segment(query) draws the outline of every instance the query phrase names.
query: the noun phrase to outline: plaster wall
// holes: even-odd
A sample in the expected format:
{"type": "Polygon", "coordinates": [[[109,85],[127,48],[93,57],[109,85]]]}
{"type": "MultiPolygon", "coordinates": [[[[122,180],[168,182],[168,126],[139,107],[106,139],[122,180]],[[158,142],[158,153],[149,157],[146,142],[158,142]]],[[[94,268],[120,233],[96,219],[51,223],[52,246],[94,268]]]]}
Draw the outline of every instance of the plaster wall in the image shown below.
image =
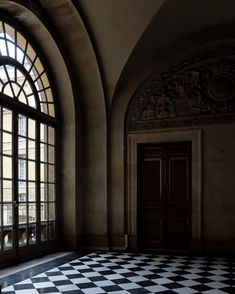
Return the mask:
{"type": "Polygon", "coordinates": [[[224,253],[235,253],[235,213],[234,215],[235,207],[235,183],[234,179],[235,161],[235,124],[228,124],[224,125],[205,126],[203,133],[204,142],[203,155],[203,193],[202,197],[203,201],[203,226],[205,242],[205,249],[210,252],[214,251],[224,253]]]}

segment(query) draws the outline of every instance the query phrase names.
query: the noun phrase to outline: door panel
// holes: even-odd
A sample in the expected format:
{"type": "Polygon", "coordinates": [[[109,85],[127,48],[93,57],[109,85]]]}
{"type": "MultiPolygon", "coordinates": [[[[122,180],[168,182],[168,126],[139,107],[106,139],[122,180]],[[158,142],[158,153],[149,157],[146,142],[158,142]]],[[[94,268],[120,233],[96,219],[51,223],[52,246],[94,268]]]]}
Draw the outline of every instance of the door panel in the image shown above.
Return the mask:
{"type": "Polygon", "coordinates": [[[140,145],[138,149],[138,237],[139,247],[143,249],[186,249],[189,245],[191,220],[191,194],[190,190],[191,164],[191,148],[190,143],[175,143],[173,144],[158,144],[140,145]]]}

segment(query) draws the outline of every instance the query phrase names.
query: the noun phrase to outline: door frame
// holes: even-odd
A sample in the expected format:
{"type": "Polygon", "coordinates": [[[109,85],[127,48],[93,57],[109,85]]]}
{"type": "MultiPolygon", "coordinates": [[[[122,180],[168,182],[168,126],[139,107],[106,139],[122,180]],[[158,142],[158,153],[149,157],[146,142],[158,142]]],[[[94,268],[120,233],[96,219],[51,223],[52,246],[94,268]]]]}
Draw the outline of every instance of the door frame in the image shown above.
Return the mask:
{"type": "Polygon", "coordinates": [[[202,238],[203,234],[202,229],[202,157],[202,129],[196,128],[185,128],[183,129],[175,129],[159,130],[147,131],[129,132],[127,146],[127,182],[126,217],[126,231],[127,247],[130,249],[138,249],[137,234],[138,231],[137,224],[138,219],[137,206],[138,193],[137,188],[137,148],[138,144],[156,143],[157,144],[190,141],[192,145],[192,187],[192,199],[191,232],[190,251],[202,251],[202,238]]]}

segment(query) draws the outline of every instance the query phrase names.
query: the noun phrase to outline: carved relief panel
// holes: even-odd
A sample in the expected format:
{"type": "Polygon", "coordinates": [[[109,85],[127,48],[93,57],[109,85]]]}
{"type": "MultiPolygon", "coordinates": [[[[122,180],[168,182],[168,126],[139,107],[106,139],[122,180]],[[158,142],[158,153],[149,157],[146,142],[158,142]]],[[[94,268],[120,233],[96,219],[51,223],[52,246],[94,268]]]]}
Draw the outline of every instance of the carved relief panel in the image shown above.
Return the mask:
{"type": "Polygon", "coordinates": [[[219,123],[235,121],[235,48],[218,48],[218,49],[195,56],[164,73],[160,76],[147,81],[144,86],[140,89],[132,100],[128,116],[128,130],[135,130],[186,126],[205,124],[219,123]]]}

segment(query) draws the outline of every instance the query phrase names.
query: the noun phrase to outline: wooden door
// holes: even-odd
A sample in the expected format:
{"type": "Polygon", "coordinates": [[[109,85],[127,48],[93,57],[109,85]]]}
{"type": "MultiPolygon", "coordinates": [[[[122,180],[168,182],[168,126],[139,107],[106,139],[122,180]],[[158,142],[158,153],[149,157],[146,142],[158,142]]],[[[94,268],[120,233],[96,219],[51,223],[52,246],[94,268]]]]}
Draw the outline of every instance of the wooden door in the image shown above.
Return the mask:
{"type": "Polygon", "coordinates": [[[155,249],[177,250],[188,249],[191,236],[191,144],[187,142],[182,143],[162,144],[150,144],[140,145],[138,149],[138,243],[140,249],[154,250],[155,249]]]}

